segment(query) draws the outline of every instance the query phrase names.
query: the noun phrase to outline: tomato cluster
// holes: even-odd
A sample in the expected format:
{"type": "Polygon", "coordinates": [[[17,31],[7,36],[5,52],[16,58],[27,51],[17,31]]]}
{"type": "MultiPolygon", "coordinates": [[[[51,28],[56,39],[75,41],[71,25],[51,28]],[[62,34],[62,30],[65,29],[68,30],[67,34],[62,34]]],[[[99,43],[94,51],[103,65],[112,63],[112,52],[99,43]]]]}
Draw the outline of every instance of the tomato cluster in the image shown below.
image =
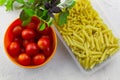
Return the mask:
{"type": "Polygon", "coordinates": [[[53,43],[51,39],[52,39],[51,36],[52,36],[51,33],[51,28],[50,28],[46,26],[45,30],[42,31],[38,30],[37,26],[39,26],[35,23],[32,22],[30,23],[26,26],[24,27],[20,25],[22,24],[16,25],[11,29],[11,35],[13,36],[11,41],[7,48],[8,52],[10,56],[16,59],[16,61],[19,61],[17,62],[24,66],[37,65],[39,65],[45,62],[46,59],[51,55],[51,51],[52,47],[51,46],[53,43]]]}

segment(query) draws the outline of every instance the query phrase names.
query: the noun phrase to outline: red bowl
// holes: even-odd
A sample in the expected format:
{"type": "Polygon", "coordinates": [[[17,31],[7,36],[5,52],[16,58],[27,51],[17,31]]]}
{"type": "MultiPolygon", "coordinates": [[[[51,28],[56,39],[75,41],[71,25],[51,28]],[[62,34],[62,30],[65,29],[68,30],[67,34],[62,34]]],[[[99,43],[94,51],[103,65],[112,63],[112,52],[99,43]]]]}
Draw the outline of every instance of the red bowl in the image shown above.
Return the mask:
{"type": "MultiPolygon", "coordinates": [[[[35,68],[40,67],[44,65],[50,61],[53,57],[55,55],[57,44],[57,39],[56,34],[52,27],[50,27],[50,31],[51,37],[50,37],[52,40],[52,45],[50,45],[51,47],[51,55],[48,57],[47,58],[44,63],[43,63],[39,65],[34,65],[24,66],[19,63],[16,58],[12,57],[9,53],[7,47],[8,49],[9,44],[11,43],[13,39],[12,30],[15,26],[23,24],[22,23],[22,21],[18,18],[10,24],[7,29],[4,36],[4,48],[5,50],[7,55],[12,62],[21,67],[26,68],[35,68]]],[[[39,25],[40,21],[37,17],[32,17],[32,22],[33,22],[37,25],[39,25]]]]}

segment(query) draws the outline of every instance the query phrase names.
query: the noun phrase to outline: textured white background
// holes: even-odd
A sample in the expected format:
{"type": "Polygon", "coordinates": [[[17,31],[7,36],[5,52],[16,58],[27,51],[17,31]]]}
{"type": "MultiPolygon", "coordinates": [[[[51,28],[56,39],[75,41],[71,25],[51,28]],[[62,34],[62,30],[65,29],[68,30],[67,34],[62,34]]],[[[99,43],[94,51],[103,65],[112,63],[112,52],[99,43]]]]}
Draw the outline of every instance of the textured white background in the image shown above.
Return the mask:
{"type": "MultiPolygon", "coordinates": [[[[71,57],[68,52],[59,39],[58,40],[58,45],[57,49],[56,54],[50,62],[44,66],[40,68],[34,69],[27,69],[21,68],[15,65],[9,60],[4,51],[3,44],[3,39],[5,31],[6,30],[8,25],[15,19],[19,16],[19,11],[6,12],[4,7],[0,7],[0,80],[119,80],[120,78],[120,55],[119,55],[107,65],[101,69],[90,75],[83,74],[76,65],[71,57]]],[[[114,28],[119,35],[120,35],[120,0],[98,0],[99,3],[102,7],[105,12],[105,14],[109,17],[110,21],[114,26],[114,28]]]]}

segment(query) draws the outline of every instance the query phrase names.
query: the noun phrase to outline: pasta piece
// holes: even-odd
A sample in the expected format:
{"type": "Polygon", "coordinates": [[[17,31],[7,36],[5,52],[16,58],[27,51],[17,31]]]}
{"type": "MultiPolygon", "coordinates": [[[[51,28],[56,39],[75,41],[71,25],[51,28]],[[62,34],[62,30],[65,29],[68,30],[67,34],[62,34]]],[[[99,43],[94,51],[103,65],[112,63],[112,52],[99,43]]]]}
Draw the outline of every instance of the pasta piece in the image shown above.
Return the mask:
{"type": "Polygon", "coordinates": [[[108,45],[109,47],[109,41],[107,35],[104,35],[104,39],[107,47],[108,45]]]}
{"type": "Polygon", "coordinates": [[[108,27],[104,22],[96,11],[92,6],[90,2],[90,0],[76,0],[76,4],[69,10],[69,16],[67,18],[67,23],[64,25],[60,27],[56,25],[57,28],[60,33],[71,50],[80,64],[84,69],[89,70],[93,68],[97,65],[101,63],[114,54],[119,50],[119,39],[115,37],[111,30],[108,27]]]}
{"type": "Polygon", "coordinates": [[[83,43],[85,41],[75,33],[72,34],[79,40],[77,41],[79,41],[83,43]]]}
{"type": "Polygon", "coordinates": [[[94,40],[94,41],[96,45],[96,50],[99,51],[100,49],[98,41],[95,37],[94,40]]]}
{"type": "Polygon", "coordinates": [[[86,31],[85,30],[81,30],[83,31],[83,33],[88,41],[90,41],[90,39],[86,31]]]}
{"type": "Polygon", "coordinates": [[[100,32],[100,39],[102,46],[104,43],[103,34],[100,32]]]}
{"type": "Polygon", "coordinates": [[[85,50],[85,48],[80,45],[76,43],[73,44],[80,49],[85,50]]]}
{"type": "Polygon", "coordinates": [[[102,55],[101,60],[100,58],[100,63],[104,61],[105,59],[105,57],[107,53],[108,49],[106,49],[102,55]]]}

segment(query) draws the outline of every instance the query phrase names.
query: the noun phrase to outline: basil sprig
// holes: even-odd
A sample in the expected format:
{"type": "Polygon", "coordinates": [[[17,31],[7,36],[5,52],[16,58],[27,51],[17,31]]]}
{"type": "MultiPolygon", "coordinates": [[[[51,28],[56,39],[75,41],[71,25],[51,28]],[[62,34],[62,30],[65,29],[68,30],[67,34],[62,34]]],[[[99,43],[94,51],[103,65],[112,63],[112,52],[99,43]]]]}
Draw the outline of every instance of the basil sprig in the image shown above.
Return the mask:
{"type": "Polygon", "coordinates": [[[14,4],[16,3],[20,4],[17,7],[17,9],[22,9],[20,13],[20,16],[19,16],[22,21],[23,21],[22,25],[25,26],[29,23],[30,23],[32,16],[37,16],[42,22],[39,27],[40,30],[44,30],[45,29],[45,25],[46,23],[49,27],[52,23],[53,18],[55,20],[56,20],[54,16],[54,14],[59,13],[58,20],[58,24],[61,26],[67,22],[67,17],[69,14],[69,10],[68,10],[74,3],[75,2],[69,3],[71,2],[70,0],[66,0],[66,2],[62,4],[61,4],[60,0],[0,0],[0,6],[4,5],[5,6],[7,11],[13,10],[15,6],[14,4]],[[63,6],[63,8],[59,7],[59,5],[63,6]]]}

